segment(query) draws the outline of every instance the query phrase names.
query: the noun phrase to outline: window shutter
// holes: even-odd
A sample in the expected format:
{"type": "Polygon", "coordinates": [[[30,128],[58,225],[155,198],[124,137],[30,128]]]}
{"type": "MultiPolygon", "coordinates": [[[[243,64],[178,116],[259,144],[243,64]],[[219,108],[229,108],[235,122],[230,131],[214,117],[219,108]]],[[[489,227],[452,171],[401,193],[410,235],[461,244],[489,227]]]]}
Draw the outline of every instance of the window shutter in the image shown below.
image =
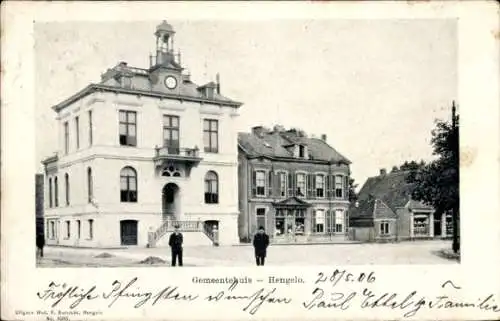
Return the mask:
{"type": "Polygon", "coordinates": [[[272,196],[273,194],[273,184],[272,179],[273,173],[271,169],[268,173],[268,196],[272,196]]]}
{"type": "Polygon", "coordinates": [[[311,184],[312,182],[310,174],[306,174],[305,176],[306,184],[306,190],[304,192],[306,193],[304,193],[307,198],[310,198],[311,196],[311,184]]]}
{"type": "Polygon", "coordinates": [[[280,175],[278,172],[275,172],[273,175],[274,182],[273,187],[273,195],[276,196],[281,196],[280,187],[281,186],[280,175]]]}
{"type": "Polygon", "coordinates": [[[294,173],[292,176],[292,195],[290,196],[296,196],[297,194],[297,175],[294,173]]]}
{"type": "Polygon", "coordinates": [[[288,187],[288,191],[287,196],[290,197],[294,195],[293,192],[293,174],[291,171],[288,175],[288,182],[287,180],[288,187]]]}
{"type": "Polygon", "coordinates": [[[315,198],[317,197],[316,188],[316,175],[314,174],[311,175],[312,181],[311,187],[312,191],[312,197],[315,198]]]}
{"type": "Polygon", "coordinates": [[[251,185],[252,191],[252,196],[256,197],[256,172],[254,169],[252,172],[252,181],[251,185]]]}
{"type": "Polygon", "coordinates": [[[345,189],[344,198],[345,199],[349,200],[349,178],[348,176],[344,176],[344,191],[345,189]]]}
{"type": "Polygon", "coordinates": [[[335,233],[336,231],[336,212],[335,210],[331,210],[332,224],[332,232],[335,233]]]}
{"type": "Polygon", "coordinates": [[[333,196],[332,192],[334,183],[332,175],[327,175],[327,196],[328,198],[332,198],[333,196]]]}

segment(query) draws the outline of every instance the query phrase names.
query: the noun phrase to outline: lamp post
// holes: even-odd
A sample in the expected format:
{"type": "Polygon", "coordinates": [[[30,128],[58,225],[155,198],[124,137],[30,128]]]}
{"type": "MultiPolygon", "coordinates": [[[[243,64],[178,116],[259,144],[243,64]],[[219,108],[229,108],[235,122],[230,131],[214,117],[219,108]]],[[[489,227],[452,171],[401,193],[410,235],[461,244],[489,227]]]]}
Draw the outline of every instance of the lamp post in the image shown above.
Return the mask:
{"type": "MultiPolygon", "coordinates": [[[[456,166],[455,170],[457,171],[456,174],[458,194],[459,194],[459,186],[460,182],[459,177],[459,143],[458,128],[456,122],[456,108],[455,101],[453,101],[452,108],[452,124],[453,154],[453,166],[456,166]],[[455,147],[455,141],[458,144],[455,147]]],[[[452,250],[456,253],[460,250],[459,236],[459,223],[458,225],[459,217],[459,204],[456,204],[453,208],[453,237],[452,250]]]]}

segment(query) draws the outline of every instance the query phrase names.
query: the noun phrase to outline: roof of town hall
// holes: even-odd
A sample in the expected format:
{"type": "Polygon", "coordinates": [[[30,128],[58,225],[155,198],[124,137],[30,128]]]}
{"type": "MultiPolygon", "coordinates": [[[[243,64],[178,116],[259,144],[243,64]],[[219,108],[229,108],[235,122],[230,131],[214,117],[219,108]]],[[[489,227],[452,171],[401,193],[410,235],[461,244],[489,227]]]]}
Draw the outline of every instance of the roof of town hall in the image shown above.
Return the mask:
{"type": "Polygon", "coordinates": [[[295,144],[301,144],[307,146],[309,157],[308,161],[319,161],[326,162],[351,164],[351,161],[341,154],[326,142],[318,138],[312,138],[298,135],[295,131],[268,131],[259,136],[253,133],[248,133],[242,132],[238,133],[238,144],[248,157],[264,157],[284,159],[298,159],[293,157],[293,152],[285,147],[295,144]]]}
{"type": "Polygon", "coordinates": [[[372,217],[375,210],[378,214],[391,216],[396,214],[396,209],[407,206],[414,209],[431,209],[433,208],[421,202],[411,199],[411,194],[415,187],[415,185],[407,182],[406,179],[411,171],[394,171],[392,172],[368,178],[358,194],[357,205],[351,204],[350,213],[350,218],[365,218],[372,217]]]}
{"type": "MultiPolygon", "coordinates": [[[[152,75],[153,67],[149,69],[138,68],[129,66],[122,62],[109,69],[103,74],[107,77],[98,83],[91,83],[68,98],[53,106],[53,110],[58,111],[86,96],[95,92],[107,92],[146,96],[149,97],[179,99],[189,101],[211,103],[236,107],[240,107],[242,103],[231,99],[216,92],[214,92],[213,98],[208,98],[203,95],[202,88],[216,85],[213,81],[203,85],[194,84],[189,75],[181,75],[183,79],[179,86],[180,94],[175,94],[162,91],[155,91],[151,89],[151,82],[154,77],[152,75]],[[124,88],[118,81],[113,79],[114,76],[123,74],[124,73],[132,75],[133,88],[124,88]]],[[[182,69],[179,65],[173,62],[167,62],[161,66],[172,69],[182,69]]]]}

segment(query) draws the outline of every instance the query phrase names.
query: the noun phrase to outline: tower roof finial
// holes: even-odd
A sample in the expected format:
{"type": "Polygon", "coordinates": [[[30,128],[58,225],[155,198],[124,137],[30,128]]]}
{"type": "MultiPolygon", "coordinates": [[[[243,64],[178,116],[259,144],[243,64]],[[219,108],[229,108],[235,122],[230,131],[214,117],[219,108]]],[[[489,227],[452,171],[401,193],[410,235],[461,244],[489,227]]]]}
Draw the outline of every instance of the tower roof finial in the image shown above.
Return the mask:
{"type": "Polygon", "coordinates": [[[156,28],[156,33],[175,33],[175,32],[172,26],[165,20],[163,20],[161,24],[159,24],[156,28]]]}

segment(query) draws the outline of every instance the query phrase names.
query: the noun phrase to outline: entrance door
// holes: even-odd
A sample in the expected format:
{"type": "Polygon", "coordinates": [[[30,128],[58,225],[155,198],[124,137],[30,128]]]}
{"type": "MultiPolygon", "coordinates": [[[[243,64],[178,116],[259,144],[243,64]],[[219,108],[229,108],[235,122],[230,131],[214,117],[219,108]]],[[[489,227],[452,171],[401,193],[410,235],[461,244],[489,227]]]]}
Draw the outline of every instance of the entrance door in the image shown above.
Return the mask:
{"type": "Polygon", "coordinates": [[[137,245],[137,221],[135,220],[122,220],[121,222],[120,220],[121,241],[121,245],[137,245]]]}
{"type": "Polygon", "coordinates": [[[164,187],[162,191],[162,202],[163,218],[164,220],[171,219],[175,219],[175,217],[178,212],[178,201],[177,199],[179,188],[176,184],[172,183],[167,183],[164,187]]]}
{"type": "Polygon", "coordinates": [[[442,222],[440,218],[434,218],[434,236],[442,236],[442,222]]]}

